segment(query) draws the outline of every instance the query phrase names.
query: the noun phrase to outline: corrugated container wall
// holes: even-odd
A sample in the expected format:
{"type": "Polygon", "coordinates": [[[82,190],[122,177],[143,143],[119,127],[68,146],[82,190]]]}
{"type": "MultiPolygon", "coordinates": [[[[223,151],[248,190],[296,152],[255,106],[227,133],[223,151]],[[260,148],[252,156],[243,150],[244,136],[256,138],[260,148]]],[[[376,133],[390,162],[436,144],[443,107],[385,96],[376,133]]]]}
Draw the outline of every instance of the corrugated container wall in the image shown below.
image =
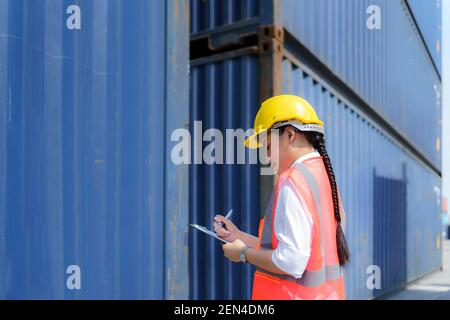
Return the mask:
{"type": "Polygon", "coordinates": [[[441,75],[442,61],[441,57],[442,53],[442,46],[441,39],[442,35],[441,28],[441,0],[431,0],[427,1],[417,0],[407,0],[407,2],[411,8],[414,17],[419,27],[420,32],[432,57],[438,71],[441,75]]]}
{"type": "Polygon", "coordinates": [[[413,20],[410,11],[403,0],[354,0],[336,1],[282,0],[282,16],[283,24],[288,31],[349,86],[357,94],[413,144],[436,168],[440,168],[441,160],[441,145],[440,136],[441,128],[440,79],[413,20]],[[374,13],[370,6],[378,6],[381,24],[379,29],[369,29],[366,25],[370,15],[365,12],[374,13]],[[418,131],[418,126],[424,129],[418,131]]]}
{"type": "MultiPolygon", "coordinates": [[[[440,78],[412,17],[410,7],[402,0],[362,1],[358,0],[332,1],[319,0],[245,1],[246,6],[259,9],[257,13],[244,16],[234,14],[236,2],[230,1],[191,1],[191,39],[196,46],[199,38],[209,35],[211,41],[239,38],[240,33],[249,34],[256,20],[255,35],[261,37],[259,27],[279,21],[284,29],[283,50],[280,77],[274,77],[274,87],[280,83],[280,93],[291,93],[303,96],[312,103],[325,123],[327,144],[347,214],[347,236],[351,252],[351,261],[345,272],[347,298],[365,299],[378,296],[440,267],[441,263],[440,232],[440,78]],[[367,9],[370,4],[380,6],[383,24],[382,30],[369,30],[366,25],[367,9]],[[381,290],[367,287],[368,276],[374,271],[373,266],[380,267],[382,274],[381,290]],[[270,9],[273,17],[267,20],[270,9]],[[219,2],[222,10],[216,10],[219,2]]],[[[253,42],[240,48],[215,50],[193,61],[191,80],[191,120],[206,121],[209,128],[215,124],[220,128],[249,128],[259,106],[252,105],[267,93],[261,92],[262,85],[270,77],[261,70],[266,67],[261,59],[261,47],[251,54],[253,42]],[[255,88],[241,83],[249,79],[248,70],[252,71],[255,88]],[[251,68],[242,62],[257,61],[251,68]]],[[[236,216],[238,227],[255,235],[259,218],[265,209],[255,205],[256,196],[249,196],[248,179],[254,179],[253,186],[261,188],[254,165],[238,168],[198,165],[191,172],[191,187],[199,177],[199,186],[192,189],[205,191],[205,197],[196,191],[191,193],[191,217],[207,224],[217,211],[224,212],[237,201],[239,208],[253,208],[236,216]],[[252,174],[233,176],[240,169],[252,174]],[[208,201],[200,205],[202,198],[208,201]]],[[[200,271],[191,267],[191,298],[249,298],[251,281],[248,267],[233,266],[226,261],[217,245],[207,243],[207,255],[202,248],[205,244],[191,242],[191,266],[208,265],[200,271]],[[241,292],[237,283],[244,283],[241,292]]]]}
{"type": "Polygon", "coordinates": [[[190,28],[192,34],[196,34],[214,28],[231,24],[236,22],[253,18],[258,18],[260,10],[260,0],[230,0],[226,1],[220,0],[211,0],[207,1],[201,0],[190,0],[191,11],[190,28]]]}
{"type": "MultiPolygon", "coordinates": [[[[201,122],[202,129],[206,136],[209,129],[218,129],[225,135],[226,129],[251,128],[258,106],[258,88],[259,70],[257,56],[242,56],[236,58],[191,66],[191,132],[194,132],[194,122],[201,122]]],[[[195,223],[211,227],[215,214],[225,215],[229,210],[233,209],[232,221],[241,229],[256,235],[260,213],[260,199],[258,182],[259,176],[259,169],[257,165],[236,164],[238,152],[244,146],[238,146],[236,138],[232,149],[225,148],[226,140],[213,144],[218,148],[224,147],[223,159],[216,160],[226,164],[192,164],[190,172],[190,220],[195,223]],[[234,164],[227,164],[232,158],[234,164]]],[[[190,234],[191,299],[250,299],[253,269],[248,265],[230,263],[223,255],[221,244],[205,235],[194,232],[190,234]]],[[[205,147],[212,142],[204,141],[200,150],[200,158],[205,147]]],[[[197,153],[195,147],[192,153],[197,153]]]]}
{"type": "Polygon", "coordinates": [[[0,5],[0,297],[29,299],[126,298],[186,298],[188,294],[187,257],[187,167],[174,167],[167,158],[166,137],[174,129],[188,124],[188,2],[180,0],[167,2],[139,0],[120,1],[1,0],[0,5]]]}

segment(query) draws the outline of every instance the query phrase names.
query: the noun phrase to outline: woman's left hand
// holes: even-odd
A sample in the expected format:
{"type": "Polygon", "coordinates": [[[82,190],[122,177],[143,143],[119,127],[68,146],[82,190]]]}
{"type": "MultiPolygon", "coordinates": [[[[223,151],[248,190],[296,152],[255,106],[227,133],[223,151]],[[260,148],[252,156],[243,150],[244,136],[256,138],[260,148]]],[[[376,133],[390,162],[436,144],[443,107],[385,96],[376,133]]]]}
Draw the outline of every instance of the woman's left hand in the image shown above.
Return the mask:
{"type": "Polygon", "coordinates": [[[240,258],[240,254],[242,250],[245,246],[244,242],[238,239],[230,243],[227,243],[223,245],[224,255],[230,260],[234,262],[241,262],[240,258]]]}

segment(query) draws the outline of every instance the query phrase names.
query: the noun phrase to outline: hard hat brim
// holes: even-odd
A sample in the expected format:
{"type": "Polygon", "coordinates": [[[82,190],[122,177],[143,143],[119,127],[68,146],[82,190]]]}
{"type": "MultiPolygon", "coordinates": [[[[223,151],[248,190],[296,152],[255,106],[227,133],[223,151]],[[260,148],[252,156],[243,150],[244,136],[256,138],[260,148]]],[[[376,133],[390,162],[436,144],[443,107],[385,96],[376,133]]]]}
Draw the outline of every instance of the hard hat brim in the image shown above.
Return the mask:
{"type": "Polygon", "coordinates": [[[245,138],[244,144],[247,148],[252,149],[257,149],[263,146],[258,140],[258,135],[259,137],[260,133],[256,133],[250,136],[246,139],[245,138]]]}
{"type": "MultiPolygon", "coordinates": [[[[295,120],[287,121],[280,122],[271,127],[275,129],[282,126],[291,125],[303,132],[308,131],[312,132],[316,132],[324,134],[323,123],[319,124],[304,124],[299,122],[295,120]]],[[[246,138],[243,144],[247,147],[251,149],[255,149],[259,148],[263,146],[259,141],[261,137],[267,133],[268,129],[263,129],[246,138]]]]}

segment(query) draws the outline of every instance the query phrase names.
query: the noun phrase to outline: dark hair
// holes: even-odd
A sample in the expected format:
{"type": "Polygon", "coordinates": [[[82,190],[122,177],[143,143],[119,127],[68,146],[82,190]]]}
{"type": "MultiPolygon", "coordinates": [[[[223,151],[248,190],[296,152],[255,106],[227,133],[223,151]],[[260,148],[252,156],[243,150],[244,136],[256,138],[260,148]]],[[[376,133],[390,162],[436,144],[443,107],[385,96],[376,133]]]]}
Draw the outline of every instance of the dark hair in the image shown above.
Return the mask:
{"type": "MultiPolygon", "coordinates": [[[[334,216],[337,222],[336,237],[336,241],[339,263],[342,267],[348,262],[350,254],[349,255],[349,250],[345,236],[341,226],[341,219],[339,201],[338,196],[337,185],[334,173],[332,166],[331,161],[326,150],[325,144],[325,140],[322,133],[313,132],[301,131],[294,127],[293,127],[296,132],[301,132],[305,137],[308,142],[318,151],[322,158],[330,183],[331,187],[333,204],[334,208],[334,216]]],[[[289,125],[278,128],[282,136],[285,130],[289,125]]]]}

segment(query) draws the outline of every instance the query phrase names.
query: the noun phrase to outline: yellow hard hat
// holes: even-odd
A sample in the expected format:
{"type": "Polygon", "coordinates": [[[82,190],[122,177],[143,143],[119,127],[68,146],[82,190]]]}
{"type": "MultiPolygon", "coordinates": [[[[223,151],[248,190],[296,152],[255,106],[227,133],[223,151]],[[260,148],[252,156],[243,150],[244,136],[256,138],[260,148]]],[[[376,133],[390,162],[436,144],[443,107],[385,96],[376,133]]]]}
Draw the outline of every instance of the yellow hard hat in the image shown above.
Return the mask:
{"type": "Polygon", "coordinates": [[[263,146],[258,141],[258,137],[262,134],[266,133],[269,129],[290,124],[302,131],[313,131],[323,133],[323,123],[318,117],[313,107],[304,99],[298,96],[292,95],[278,95],[265,100],[262,104],[255,118],[254,125],[254,134],[247,138],[244,143],[246,147],[253,149],[263,146]]]}

